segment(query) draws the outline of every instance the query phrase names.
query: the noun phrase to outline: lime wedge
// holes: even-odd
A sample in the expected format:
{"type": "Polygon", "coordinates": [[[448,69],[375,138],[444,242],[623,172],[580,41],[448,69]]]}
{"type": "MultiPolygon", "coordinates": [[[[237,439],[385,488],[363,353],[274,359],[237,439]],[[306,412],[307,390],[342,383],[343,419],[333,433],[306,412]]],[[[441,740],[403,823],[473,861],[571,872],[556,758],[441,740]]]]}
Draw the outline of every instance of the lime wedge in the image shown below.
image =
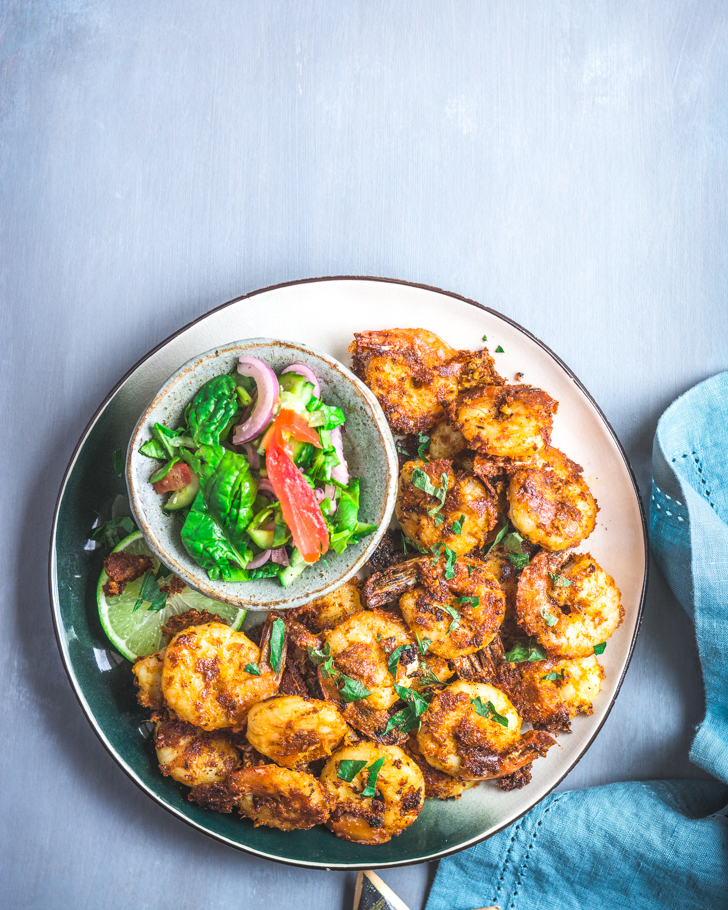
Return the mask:
{"type": "MultiPolygon", "coordinates": [[[[108,580],[106,572],[102,571],[97,588],[97,601],[100,620],[104,631],[114,646],[127,658],[132,661],[155,652],[166,644],[160,629],[171,616],[193,609],[215,613],[227,621],[234,630],[239,629],[246,615],[245,610],[210,599],[186,586],[180,593],[168,594],[165,608],[157,612],[150,610],[148,601],[134,611],[142,583],[142,578],[127,583],[121,595],[107,597],[102,588],[108,580]]],[[[132,555],[145,555],[150,557],[156,573],[161,563],[148,547],[141,532],[137,531],[124,539],[114,548],[113,552],[123,551],[132,555]]]]}

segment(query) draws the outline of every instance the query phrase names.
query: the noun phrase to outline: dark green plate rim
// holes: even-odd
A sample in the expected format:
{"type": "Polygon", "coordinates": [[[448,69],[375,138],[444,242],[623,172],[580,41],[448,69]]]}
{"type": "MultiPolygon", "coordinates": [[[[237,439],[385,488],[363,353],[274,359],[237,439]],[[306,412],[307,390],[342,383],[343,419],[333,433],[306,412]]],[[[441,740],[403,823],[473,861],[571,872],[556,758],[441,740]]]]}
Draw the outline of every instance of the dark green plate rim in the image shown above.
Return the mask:
{"type": "MultiPolygon", "coordinates": [[[[493,309],[461,295],[429,285],[381,277],[340,275],[304,279],[282,283],[259,289],[226,302],[191,321],[150,350],[111,389],[87,425],[74,449],[65,472],[56,501],[51,532],[49,560],[49,586],[55,635],[65,671],[78,702],[97,737],[125,774],[151,798],[177,818],[212,838],[247,853],[280,863],[307,868],[350,870],[393,867],[435,860],[468,848],[508,827],[553,790],[575,766],[591,745],[613,707],[630,663],[641,626],[648,578],[648,537],[644,510],[636,480],[625,452],[609,422],[591,395],[569,367],[541,341],[516,322],[493,309]],[[573,381],[598,415],[611,436],[628,472],[641,519],[644,569],[637,616],[626,660],[610,701],[601,720],[576,758],[541,796],[522,811],[479,835],[432,851],[423,847],[421,853],[401,858],[396,857],[398,837],[387,845],[372,847],[344,843],[332,837],[331,846],[338,844],[357,856],[352,860],[303,859],[280,855],[277,839],[282,833],[268,829],[248,827],[247,831],[259,840],[270,841],[270,847],[256,848],[210,829],[203,818],[198,821],[189,817],[189,804],[169,791],[163,797],[148,786],[120,755],[107,738],[85,697],[68,653],[68,640],[63,624],[58,589],[56,544],[60,512],[68,485],[81,452],[90,434],[120,387],[151,357],[175,338],[214,313],[264,293],[292,286],[331,281],[364,281],[406,286],[436,293],[470,305],[501,320],[517,330],[546,352],[573,381]]],[[[292,832],[285,835],[290,846],[307,847],[304,839],[312,832],[292,832]]]]}

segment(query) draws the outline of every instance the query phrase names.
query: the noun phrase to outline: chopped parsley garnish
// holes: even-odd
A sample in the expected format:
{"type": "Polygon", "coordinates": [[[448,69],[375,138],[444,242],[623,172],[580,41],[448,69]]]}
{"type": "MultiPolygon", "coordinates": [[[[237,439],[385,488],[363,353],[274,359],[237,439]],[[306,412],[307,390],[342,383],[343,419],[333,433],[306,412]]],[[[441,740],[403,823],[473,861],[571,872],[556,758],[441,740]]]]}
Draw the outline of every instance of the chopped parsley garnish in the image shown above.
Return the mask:
{"type": "Polygon", "coordinates": [[[594,655],[601,655],[604,651],[606,647],[606,641],[594,646],[594,655]]]}
{"type": "Polygon", "coordinates": [[[461,604],[469,604],[473,608],[477,608],[480,604],[480,600],[479,596],[462,596],[455,599],[461,604]]]}
{"type": "Polygon", "coordinates": [[[352,782],[357,775],[366,767],[366,760],[347,760],[345,759],[340,761],[337,770],[337,777],[346,782],[352,782]]]}
{"type": "Polygon", "coordinates": [[[516,663],[530,661],[546,660],[546,653],[541,647],[530,639],[523,639],[516,642],[515,646],[505,655],[507,662],[516,663]]]}
{"type": "Polygon", "coordinates": [[[167,599],[167,593],[160,590],[158,581],[153,571],[148,569],[144,574],[137,599],[133,608],[133,612],[140,608],[144,602],[149,602],[148,610],[158,612],[165,608],[167,599]]]}
{"type": "Polygon", "coordinates": [[[405,556],[407,553],[407,547],[409,546],[412,550],[423,554],[428,555],[431,551],[423,548],[410,539],[402,532],[402,542],[404,554],[405,556]]]}
{"type": "Polygon", "coordinates": [[[504,350],[501,345],[498,345],[495,351],[497,353],[504,353],[504,350]]]}
{"type": "Polygon", "coordinates": [[[504,526],[500,529],[495,538],[493,542],[486,553],[487,556],[503,539],[507,533],[509,525],[507,521],[504,526]]]}
{"type": "Polygon", "coordinates": [[[519,533],[514,531],[508,534],[505,538],[503,543],[508,555],[509,560],[515,565],[517,569],[521,570],[529,564],[531,558],[524,552],[522,548],[523,539],[519,533]]]}
{"type": "Polygon", "coordinates": [[[487,342],[487,335],[483,335],[482,338],[482,340],[483,342],[487,342]]]}
{"type": "Polygon", "coordinates": [[[261,672],[257,663],[253,662],[249,662],[244,668],[245,672],[255,676],[260,676],[261,672]]]}
{"type": "Polygon", "coordinates": [[[334,680],[337,689],[343,701],[347,702],[354,702],[367,697],[372,693],[359,681],[353,679],[341,673],[335,671],[330,675],[334,680]]]}
{"type": "Polygon", "coordinates": [[[438,605],[452,617],[452,620],[446,633],[449,634],[459,627],[461,619],[460,613],[456,608],[446,605],[438,605]]]}
{"type": "Polygon", "coordinates": [[[543,619],[548,627],[552,627],[558,622],[558,618],[551,613],[544,607],[542,607],[540,612],[543,619]]]}
{"type": "Polygon", "coordinates": [[[465,515],[461,514],[459,519],[452,524],[452,533],[459,535],[461,534],[464,521],[465,521],[465,515]]]}
{"type": "Polygon", "coordinates": [[[123,476],[125,462],[120,447],[112,453],[112,462],[114,470],[118,477],[123,476]]]}
{"type": "Polygon", "coordinates": [[[326,643],[323,649],[320,650],[312,646],[307,646],[306,650],[307,650],[310,661],[315,666],[325,663],[330,657],[330,647],[328,643],[326,643]]]}
{"type": "Polygon", "coordinates": [[[542,680],[554,681],[565,678],[565,669],[563,669],[559,672],[553,671],[541,677],[542,680]]]}
{"type": "Polygon", "coordinates": [[[441,525],[444,522],[445,518],[444,514],[441,512],[437,512],[434,516],[434,525],[437,527],[441,525]]]}
{"type": "Polygon", "coordinates": [[[419,664],[418,679],[418,683],[421,688],[427,688],[433,686],[438,686],[443,684],[442,682],[428,666],[424,662],[420,661],[419,664]]]}
{"type": "Polygon", "coordinates": [[[91,539],[100,543],[104,546],[113,549],[122,538],[136,531],[136,527],[132,519],[126,515],[105,522],[91,532],[91,539]]]}
{"type": "Polygon", "coordinates": [[[418,450],[418,456],[421,460],[425,462],[429,462],[429,458],[426,456],[425,451],[430,442],[430,438],[427,434],[419,433],[418,438],[419,445],[418,450]]]}
{"type": "Polygon", "coordinates": [[[398,728],[407,733],[420,728],[420,716],[425,713],[429,705],[429,697],[410,689],[395,684],[394,687],[397,693],[406,703],[406,707],[398,711],[390,717],[384,731],[385,735],[393,729],[398,728]]]}
{"type": "Polygon", "coordinates": [[[274,673],[278,674],[281,667],[282,649],[285,636],[285,624],[282,619],[277,618],[272,625],[270,644],[270,662],[274,673]]]}
{"type": "Polygon", "coordinates": [[[432,516],[442,509],[446,498],[448,487],[448,478],[446,473],[441,473],[441,486],[437,487],[433,484],[424,470],[420,468],[415,468],[412,473],[411,481],[413,485],[427,494],[438,500],[437,505],[427,509],[428,515],[432,516]]]}
{"type": "Polygon", "coordinates": [[[396,675],[397,667],[402,654],[413,646],[406,644],[396,647],[391,653],[387,662],[388,671],[394,678],[396,675]]]}
{"type": "Polygon", "coordinates": [[[552,583],[556,587],[567,587],[571,586],[571,581],[564,576],[560,574],[556,573],[548,572],[549,577],[552,583]]]}
{"type": "Polygon", "coordinates": [[[479,696],[469,701],[479,715],[487,719],[491,719],[503,726],[508,727],[509,723],[508,718],[498,713],[495,708],[492,702],[488,701],[484,703],[479,696]]]}
{"type": "Polygon", "coordinates": [[[434,558],[429,565],[435,566],[439,558],[439,552],[442,551],[446,558],[446,562],[444,575],[445,579],[451,579],[455,576],[454,567],[457,557],[457,553],[442,542],[440,542],[431,548],[434,558]]]}
{"type": "Polygon", "coordinates": [[[426,654],[432,643],[432,641],[426,637],[420,638],[419,634],[415,632],[417,643],[420,654],[424,656],[426,654]]]}

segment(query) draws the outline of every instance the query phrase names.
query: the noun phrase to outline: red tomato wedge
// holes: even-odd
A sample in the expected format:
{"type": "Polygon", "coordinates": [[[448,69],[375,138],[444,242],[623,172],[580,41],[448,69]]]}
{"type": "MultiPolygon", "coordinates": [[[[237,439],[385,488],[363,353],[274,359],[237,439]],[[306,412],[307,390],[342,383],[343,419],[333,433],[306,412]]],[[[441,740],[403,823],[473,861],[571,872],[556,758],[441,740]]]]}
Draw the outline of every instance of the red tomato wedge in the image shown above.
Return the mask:
{"type": "Polygon", "coordinates": [[[328,550],[329,542],[328,530],[323,515],[310,486],[292,460],[289,446],[285,441],[278,423],[280,413],[275,423],[275,430],[270,438],[266,452],[266,467],[272,487],[281,504],[282,517],[290,530],[293,542],[307,563],[314,563],[328,550]]]}
{"type": "Polygon", "coordinates": [[[288,433],[295,439],[302,442],[307,442],[318,448],[323,448],[317,430],[309,426],[305,419],[291,409],[281,409],[275,421],[276,427],[283,431],[288,433]]]}

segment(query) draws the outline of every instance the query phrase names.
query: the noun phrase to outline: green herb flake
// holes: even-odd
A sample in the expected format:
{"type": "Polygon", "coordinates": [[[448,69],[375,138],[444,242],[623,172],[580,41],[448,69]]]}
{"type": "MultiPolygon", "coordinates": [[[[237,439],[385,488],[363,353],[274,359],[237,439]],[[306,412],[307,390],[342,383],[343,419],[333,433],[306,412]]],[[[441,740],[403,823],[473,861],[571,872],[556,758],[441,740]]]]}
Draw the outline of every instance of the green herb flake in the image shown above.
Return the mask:
{"type": "Polygon", "coordinates": [[[425,455],[425,449],[429,446],[430,438],[427,434],[419,433],[418,438],[418,457],[424,462],[429,462],[429,458],[425,455]]]}
{"type": "Polygon", "coordinates": [[[473,608],[477,608],[480,604],[480,600],[479,596],[462,596],[456,598],[457,602],[461,604],[469,604],[473,608]]]}
{"type": "Polygon", "coordinates": [[[452,524],[452,533],[459,535],[462,533],[462,529],[465,519],[465,515],[461,514],[459,519],[452,524]]]}
{"type": "Polygon", "coordinates": [[[364,684],[341,673],[337,673],[335,683],[342,700],[348,703],[361,700],[367,697],[371,694],[364,684]]]}
{"type": "Polygon", "coordinates": [[[495,708],[492,702],[490,701],[484,703],[479,696],[470,700],[470,704],[474,707],[476,713],[485,718],[490,719],[505,727],[509,727],[509,722],[508,718],[498,713],[495,708]]]}
{"type": "Polygon", "coordinates": [[[594,646],[594,655],[601,655],[604,651],[606,647],[606,641],[594,646]]]}
{"type": "Polygon", "coordinates": [[[436,528],[443,524],[445,520],[445,515],[441,512],[437,512],[434,516],[434,524],[436,528]]]}
{"type": "Polygon", "coordinates": [[[483,335],[482,337],[482,341],[485,342],[487,342],[487,335],[483,335]]]}
{"type": "Polygon", "coordinates": [[[245,672],[255,676],[260,676],[261,672],[258,664],[254,662],[250,662],[244,668],[245,672]]]}
{"type": "Polygon", "coordinates": [[[353,781],[356,776],[365,768],[367,764],[365,760],[347,760],[345,759],[340,761],[337,770],[337,777],[342,780],[349,783],[353,781]]]}
{"type": "Polygon", "coordinates": [[[502,543],[508,554],[508,558],[517,569],[521,570],[529,564],[531,558],[524,552],[522,548],[523,539],[519,533],[514,531],[507,535],[502,543]]]}
{"type": "Polygon", "coordinates": [[[427,688],[433,686],[438,686],[443,684],[442,682],[428,666],[422,661],[420,661],[418,667],[417,683],[420,688],[427,688]]]}
{"type": "Polygon", "coordinates": [[[549,577],[551,581],[554,586],[562,588],[571,586],[571,581],[564,576],[560,574],[556,573],[548,572],[549,577]]]}
{"type": "Polygon", "coordinates": [[[306,649],[311,662],[314,666],[318,666],[330,658],[330,647],[328,643],[326,643],[323,649],[320,650],[312,646],[307,646],[306,649]]]}
{"type": "Polygon", "coordinates": [[[149,569],[143,576],[138,597],[133,608],[133,612],[139,609],[145,602],[149,602],[148,610],[158,612],[166,607],[166,601],[167,597],[166,592],[160,591],[158,582],[153,571],[149,569]]]}
{"type": "Polygon", "coordinates": [[[424,656],[426,654],[432,643],[432,641],[426,637],[420,638],[419,634],[415,632],[417,643],[420,654],[424,656]]]}
{"type": "Polygon", "coordinates": [[[488,550],[486,554],[487,555],[501,542],[506,535],[508,531],[509,525],[507,521],[504,526],[500,529],[488,550]]]}
{"type": "Polygon", "coordinates": [[[282,650],[285,637],[285,624],[282,619],[277,618],[272,625],[270,644],[270,664],[275,674],[279,673],[281,668],[282,650]]]}
{"type": "Polygon", "coordinates": [[[565,677],[565,669],[563,669],[559,672],[553,671],[541,677],[542,680],[555,681],[561,679],[562,681],[565,677]]]}
{"type": "Polygon", "coordinates": [[[376,787],[378,776],[384,763],[385,757],[383,756],[375,761],[368,769],[368,777],[367,784],[361,792],[361,796],[371,798],[376,795],[376,787]]]}
{"type": "Polygon", "coordinates": [[[532,661],[546,660],[546,654],[544,650],[531,639],[520,639],[514,646],[505,656],[507,661],[513,663],[532,661]]]}
{"type": "Polygon", "coordinates": [[[446,498],[448,487],[448,478],[446,473],[441,473],[441,486],[437,487],[433,484],[424,470],[418,467],[413,470],[411,480],[413,485],[438,501],[437,505],[427,509],[428,515],[432,516],[442,509],[446,498]]]}
{"type": "Polygon", "coordinates": [[[504,353],[504,350],[501,345],[498,345],[496,348],[495,352],[498,353],[504,353]]]}
{"type": "Polygon", "coordinates": [[[459,627],[461,619],[460,613],[456,608],[446,605],[440,605],[442,609],[448,613],[453,618],[446,633],[449,634],[459,627]]]}
{"type": "Polygon", "coordinates": [[[544,607],[542,607],[540,612],[543,619],[548,627],[553,627],[558,622],[558,618],[551,613],[544,607]]]}
{"type": "Polygon", "coordinates": [[[136,530],[136,526],[131,518],[127,516],[121,516],[103,523],[92,531],[91,535],[91,539],[100,543],[107,548],[112,549],[125,537],[132,533],[136,530]]]}
{"type": "Polygon", "coordinates": [[[396,647],[391,653],[388,659],[387,665],[389,673],[394,677],[396,677],[396,673],[399,661],[403,653],[413,646],[406,644],[396,647]]]}
{"type": "Polygon", "coordinates": [[[124,472],[125,461],[120,448],[117,448],[112,455],[112,460],[113,468],[118,477],[122,476],[124,472]]]}

